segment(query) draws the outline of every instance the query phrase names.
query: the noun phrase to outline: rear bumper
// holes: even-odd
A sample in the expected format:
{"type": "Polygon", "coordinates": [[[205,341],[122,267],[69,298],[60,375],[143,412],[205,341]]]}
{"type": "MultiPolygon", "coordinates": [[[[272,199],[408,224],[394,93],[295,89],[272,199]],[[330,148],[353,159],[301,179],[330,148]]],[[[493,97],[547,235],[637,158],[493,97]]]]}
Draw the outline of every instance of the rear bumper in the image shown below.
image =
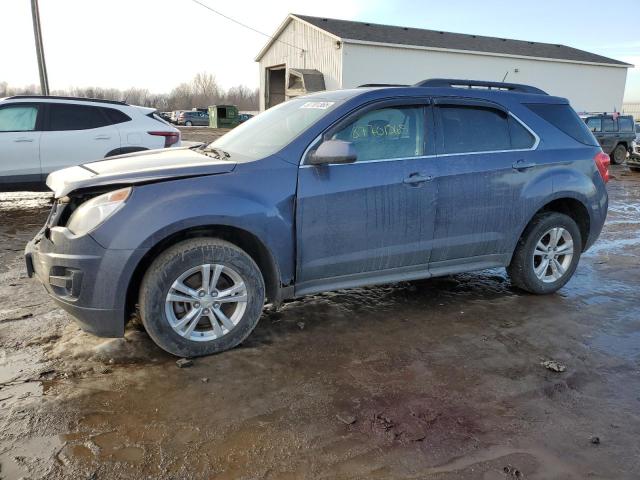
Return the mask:
{"type": "Polygon", "coordinates": [[[72,315],[83,330],[101,337],[121,337],[124,333],[126,300],[128,283],[130,276],[129,267],[137,250],[106,250],[88,235],[81,237],[75,237],[66,229],[56,227],[51,229],[44,228],[25,248],[25,259],[28,276],[37,278],[57,305],[72,315]]]}

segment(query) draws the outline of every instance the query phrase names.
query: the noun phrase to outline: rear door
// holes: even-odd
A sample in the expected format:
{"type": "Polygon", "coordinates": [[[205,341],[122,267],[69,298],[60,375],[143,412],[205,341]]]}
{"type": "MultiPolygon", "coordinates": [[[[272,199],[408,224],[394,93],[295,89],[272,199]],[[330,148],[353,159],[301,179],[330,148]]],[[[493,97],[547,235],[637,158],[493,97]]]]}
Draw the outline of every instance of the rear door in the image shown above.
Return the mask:
{"type": "Polygon", "coordinates": [[[0,106],[0,185],[23,183],[39,183],[41,179],[41,170],[39,154],[42,116],[42,107],[39,103],[26,102],[22,103],[10,103],[0,106]]]}
{"type": "Polygon", "coordinates": [[[523,207],[522,189],[532,172],[536,167],[527,152],[537,145],[537,139],[532,132],[501,106],[486,101],[476,100],[439,98],[435,100],[436,142],[438,156],[437,185],[438,198],[432,251],[429,270],[436,274],[439,269],[448,269],[453,266],[484,262],[489,266],[500,262],[513,242],[514,231],[520,223],[523,207]]]}
{"type": "Polygon", "coordinates": [[[46,105],[45,130],[42,134],[41,143],[41,161],[44,174],[66,167],[104,158],[109,153],[120,148],[121,144],[119,131],[112,123],[101,107],[95,106],[65,103],[50,103],[46,105]]]}
{"type": "Polygon", "coordinates": [[[428,101],[414,101],[404,103],[390,102],[378,103],[350,116],[323,136],[322,140],[336,139],[353,142],[359,155],[356,163],[325,165],[302,165],[299,170],[296,222],[297,236],[297,293],[303,293],[338,285],[361,284],[390,272],[406,273],[406,268],[427,272],[435,211],[435,195],[432,166],[418,163],[433,150],[433,142],[428,142],[427,137],[434,132],[426,128],[426,112],[428,101]]]}

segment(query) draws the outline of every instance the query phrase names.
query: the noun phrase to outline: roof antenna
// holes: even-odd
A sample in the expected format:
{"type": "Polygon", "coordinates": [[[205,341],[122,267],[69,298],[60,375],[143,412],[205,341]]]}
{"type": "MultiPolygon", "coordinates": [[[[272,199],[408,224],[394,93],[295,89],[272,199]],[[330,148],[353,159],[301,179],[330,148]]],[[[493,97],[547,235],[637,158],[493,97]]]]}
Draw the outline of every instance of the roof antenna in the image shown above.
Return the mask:
{"type": "Polygon", "coordinates": [[[508,69],[504,76],[502,80],[502,83],[504,83],[510,71],[508,69]]]}

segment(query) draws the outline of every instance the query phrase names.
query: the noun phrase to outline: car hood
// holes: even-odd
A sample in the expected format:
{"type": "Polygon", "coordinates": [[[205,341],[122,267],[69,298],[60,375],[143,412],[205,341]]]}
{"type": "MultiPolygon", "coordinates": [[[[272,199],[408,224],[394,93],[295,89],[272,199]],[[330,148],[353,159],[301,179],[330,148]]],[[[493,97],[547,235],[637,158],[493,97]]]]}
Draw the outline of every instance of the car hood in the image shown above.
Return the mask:
{"type": "Polygon", "coordinates": [[[47,185],[54,193],[56,198],[63,197],[76,190],[109,185],[130,185],[155,182],[170,179],[219,174],[231,172],[237,164],[231,161],[216,159],[187,148],[171,148],[167,149],[146,151],[112,157],[106,160],[92,162],[56,171],[50,174],[47,179],[47,185]]]}

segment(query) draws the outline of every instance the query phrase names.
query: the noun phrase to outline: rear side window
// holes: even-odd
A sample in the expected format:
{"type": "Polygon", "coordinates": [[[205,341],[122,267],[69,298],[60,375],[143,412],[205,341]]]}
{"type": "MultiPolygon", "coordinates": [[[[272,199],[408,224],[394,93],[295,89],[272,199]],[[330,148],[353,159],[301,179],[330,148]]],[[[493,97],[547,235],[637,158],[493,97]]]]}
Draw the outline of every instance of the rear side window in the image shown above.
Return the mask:
{"type": "Polygon", "coordinates": [[[454,106],[440,105],[439,109],[444,143],[444,153],[459,153],[506,150],[511,149],[511,144],[507,114],[499,110],[489,108],[465,106],[454,106]]]}
{"type": "Polygon", "coordinates": [[[115,124],[124,123],[130,121],[131,119],[129,116],[119,110],[111,108],[107,108],[103,107],[102,110],[108,119],[110,124],[115,124]]]}
{"type": "Polygon", "coordinates": [[[622,132],[634,132],[634,126],[632,118],[626,117],[619,117],[618,120],[619,131],[622,132]]]}
{"type": "Polygon", "coordinates": [[[49,109],[49,131],[57,131],[82,130],[96,128],[108,125],[110,123],[99,107],[81,105],[65,104],[50,104],[49,109]]]}
{"type": "Polygon", "coordinates": [[[511,145],[512,149],[528,149],[534,146],[535,141],[535,137],[517,120],[511,116],[509,116],[508,121],[511,140],[511,145]]]}
{"type": "Polygon", "coordinates": [[[568,104],[526,104],[528,108],[542,118],[579,142],[588,145],[597,146],[598,144],[586,125],[568,104]]]}
{"type": "Polygon", "coordinates": [[[603,117],[602,121],[603,125],[603,131],[606,132],[615,132],[617,131],[614,119],[611,117],[603,117]]]}
{"type": "Polygon", "coordinates": [[[38,109],[37,105],[16,105],[14,106],[8,106],[0,109],[0,132],[23,131],[34,131],[36,127],[36,122],[38,113],[38,109]]]}

